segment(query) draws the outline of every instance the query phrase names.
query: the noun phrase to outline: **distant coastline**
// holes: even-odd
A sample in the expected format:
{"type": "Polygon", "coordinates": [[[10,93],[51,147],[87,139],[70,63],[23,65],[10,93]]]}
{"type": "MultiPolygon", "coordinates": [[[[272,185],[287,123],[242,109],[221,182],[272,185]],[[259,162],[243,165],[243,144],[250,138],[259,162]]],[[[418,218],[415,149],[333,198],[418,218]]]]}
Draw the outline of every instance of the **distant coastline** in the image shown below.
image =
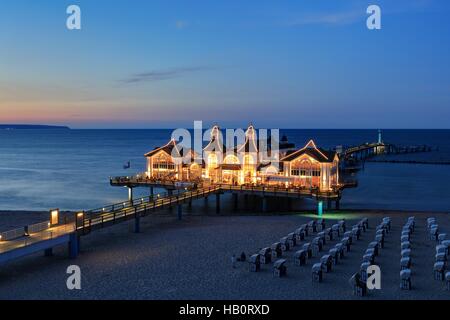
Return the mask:
{"type": "Polygon", "coordinates": [[[14,130],[21,129],[19,130],[26,129],[48,129],[52,130],[53,129],[58,129],[69,130],[71,129],[67,126],[63,126],[45,125],[41,125],[23,124],[0,124],[0,130],[14,130]]]}

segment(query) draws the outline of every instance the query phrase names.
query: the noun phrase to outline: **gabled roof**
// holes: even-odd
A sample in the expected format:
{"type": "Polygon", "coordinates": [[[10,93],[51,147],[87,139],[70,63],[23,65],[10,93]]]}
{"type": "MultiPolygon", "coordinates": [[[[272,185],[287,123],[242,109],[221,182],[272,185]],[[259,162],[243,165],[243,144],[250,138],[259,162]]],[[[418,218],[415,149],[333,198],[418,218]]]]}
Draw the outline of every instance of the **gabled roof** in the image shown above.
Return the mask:
{"type": "Polygon", "coordinates": [[[285,157],[280,160],[283,161],[290,161],[294,160],[304,154],[309,156],[320,162],[333,162],[336,153],[333,151],[328,151],[317,147],[313,140],[310,140],[303,148],[293,152],[288,153],[285,157]]]}
{"type": "Polygon", "coordinates": [[[161,151],[163,151],[167,153],[168,155],[172,155],[172,152],[175,147],[177,157],[182,155],[177,147],[176,142],[174,139],[172,139],[165,145],[161,147],[158,147],[153,150],[149,152],[144,155],[146,157],[151,157],[161,151]]]}
{"type": "Polygon", "coordinates": [[[219,126],[215,125],[211,130],[211,137],[209,143],[202,149],[205,151],[215,151],[224,152],[226,151],[226,147],[223,143],[219,126]]]}
{"type": "Polygon", "coordinates": [[[253,125],[250,125],[247,130],[245,134],[246,136],[244,144],[240,146],[237,150],[239,152],[258,152],[258,149],[256,135],[253,125]]]}

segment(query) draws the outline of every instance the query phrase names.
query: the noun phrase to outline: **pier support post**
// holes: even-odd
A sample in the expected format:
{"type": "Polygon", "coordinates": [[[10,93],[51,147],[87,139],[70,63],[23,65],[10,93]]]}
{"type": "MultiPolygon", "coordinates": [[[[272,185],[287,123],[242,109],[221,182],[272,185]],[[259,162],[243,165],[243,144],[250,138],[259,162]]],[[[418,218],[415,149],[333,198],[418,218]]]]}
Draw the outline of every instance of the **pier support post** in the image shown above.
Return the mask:
{"type": "Polygon", "coordinates": [[[133,200],[133,187],[128,187],[128,201],[131,203],[133,200]]]}
{"type": "Polygon", "coordinates": [[[188,203],[188,209],[191,210],[192,208],[192,199],[190,199],[188,203]]]}
{"type": "Polygon", "coordinates": [[[182,205],[180,204],[178,204],[177,208],[177,212],[178,220],[182,220],[182,205]]]}
{"type": "Polygon", "coordinates": [[[135,216],[135,225],[134,232],[136,233],[140,233],[140,215],[136,213],[135,216]]]}
{"type": "Polygon", "coordinates": [[[267,197],[263,196],[262,199],[262,212],[265,213],[267,212],[268,208],[268,202],[267,204],[268,200],[267,197]]]}
{"type": "Polygon", "coordinates": [[[219,214],[220,212],[220,193],[216,193],[216,213],[219,214]]]}
{"type": "Polygon", "coordinates": [[[204,199],[204,203],[206,210],[208,207],[208,197],[207,195],[204,199]]]}
{"type": "Polygon", "coordinates": [[[154,195],[154,187],[150,187],[150,196],[153,197],[154,195]]]}
{"type": "Polygon", "coordinates": [[[69,257],[70,259],[74,259],[78,256],[79,252],[80,239],[79,238],[78,234],[75,232],[70,234],[69,245],[68,243],[69,249],[69,257]]]}
{"type": "Polygon", "coordinates": [[[327,210],[331,210],[332,208],[332,203],[331,199],[327,199],[327,210]]]}
{"type": "Polygon", "coordinates": [[[173,190],[171,189],[167,189],[167,192],[169,196],[172,196],[173,194],[173,190]]]}
{"type": "Polygon", "coordinates": [[[323,214],[323,200],[322,202],[321,200],[317,202],[317,212],[318,216],[322,216],[323,214]]]}
{"type": "Polygon", "coordinates": [[[233,199],[233,207],[234,211],[237,211],[238,209],[238,195],[239,194],[235,193],[232,195],[233,199]]]}
{"type": "Polygon", "coordinates": [[[44,255],[47,257],[49,257],[53,256],[53,248],[49,248],[44,251],[44,255]]]}
{"type": "Polygon", "coordinates": [[[335,208],[336,210],[340,210],[340,200],[338,200],[340,199],[336,200],[335,204],[335,208]]]}

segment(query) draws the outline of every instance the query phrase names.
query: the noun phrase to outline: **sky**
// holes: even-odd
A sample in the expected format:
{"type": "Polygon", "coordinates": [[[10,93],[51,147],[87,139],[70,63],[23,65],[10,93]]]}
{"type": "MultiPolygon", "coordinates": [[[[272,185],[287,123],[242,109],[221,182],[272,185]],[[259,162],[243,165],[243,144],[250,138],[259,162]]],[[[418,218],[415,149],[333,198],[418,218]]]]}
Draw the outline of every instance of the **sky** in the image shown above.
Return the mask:
{"type": "Polygon", "coordinates": [[[0,123],[22,123],[68,125],[73,128],[164,128],[193,127],[193,120],[202,120],[205,124],[218,123],[224,127],[245,127],[249,122],[259,127],[272,128],[450,128],[450,2],[446,0],[245,0],[148,0],[71,0],[14,0],[0,3],[0,123]],[[370,30],[366,27],[367,7],[373,4],[380,6],[382,14],[382,30],[370,30]],[[73,3],[81,8],[81,30],[66,29],[67,7],[73,3]]]}

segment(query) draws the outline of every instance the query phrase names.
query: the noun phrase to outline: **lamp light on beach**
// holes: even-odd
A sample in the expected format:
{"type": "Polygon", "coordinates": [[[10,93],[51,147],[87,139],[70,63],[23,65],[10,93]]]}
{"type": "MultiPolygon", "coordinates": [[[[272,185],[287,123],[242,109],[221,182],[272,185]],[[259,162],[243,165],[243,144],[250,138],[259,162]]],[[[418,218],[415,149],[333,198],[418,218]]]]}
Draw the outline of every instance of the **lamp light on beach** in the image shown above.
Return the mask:
{"type": "Polygon", "coordinates": [[[52,227],[58,225],[59,223],[59,216],[60,210],[58,209],[54,209],[50,210],[50,221],[48,227],[52,227]]]}

